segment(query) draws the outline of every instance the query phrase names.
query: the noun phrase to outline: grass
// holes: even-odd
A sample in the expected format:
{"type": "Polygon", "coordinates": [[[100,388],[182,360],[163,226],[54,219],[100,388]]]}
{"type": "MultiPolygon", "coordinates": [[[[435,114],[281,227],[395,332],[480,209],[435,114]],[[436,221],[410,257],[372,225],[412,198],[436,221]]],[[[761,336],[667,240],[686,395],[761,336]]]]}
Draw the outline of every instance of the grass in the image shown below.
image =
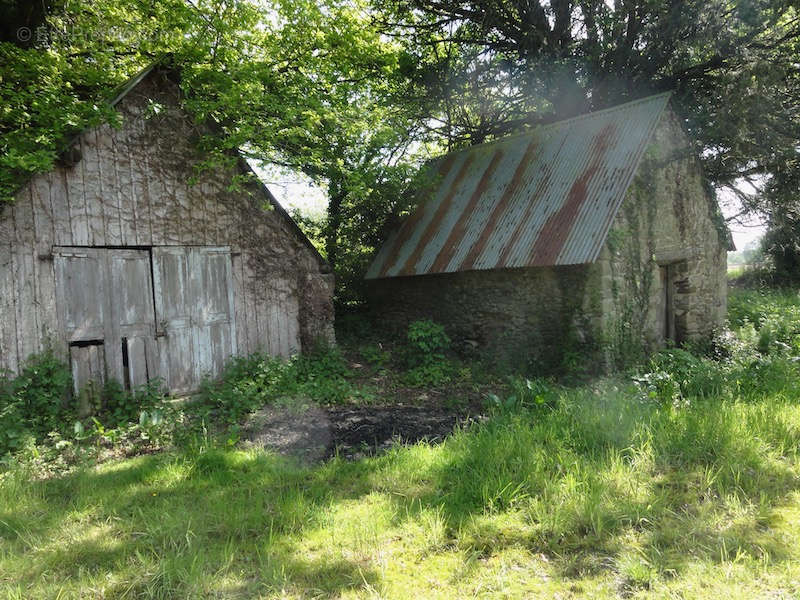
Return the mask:
{"type": "Polygon", "coordinates": [[[398,446],[384,455],[353,462],[338,459],[306,467],[265,451],[228,449],[201,441],[185,449],[83,467],[69,474],[41,479],[24,461],[8,468],[0,481],[0,596],[11,598],[386,598],[664,597],[791,598],[800,596],[800,389],[792,352],[797,300],[775,294],[739,295],[731,300],[731,319],[738,328],[754,328],[753,344],[725,364],[673,354],[652,363],[679,384],[672,389],[614,377],[577,388],[537,388],[535,397],[547,400],[498,407],[487,422],[459,431],[439,445],[398,446]],[[782,322],[785,331],[769,335],[762,352],[755,350],[767,322],[782,322]],[[758,375],[758,385],[743,385],[744,378],[758,375]]]}

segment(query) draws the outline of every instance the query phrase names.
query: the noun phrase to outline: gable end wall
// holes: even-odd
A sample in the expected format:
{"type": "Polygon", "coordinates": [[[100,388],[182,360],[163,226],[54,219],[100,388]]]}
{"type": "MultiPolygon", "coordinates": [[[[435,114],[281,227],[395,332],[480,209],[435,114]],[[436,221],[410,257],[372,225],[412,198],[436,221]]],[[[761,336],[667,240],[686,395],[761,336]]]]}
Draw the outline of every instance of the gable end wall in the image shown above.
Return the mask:
{"type": "Polygon", "coordinates": [[[179,246],[230,246],[232,254],[237,351],[241,356],[258,351],[284,356],[312,345],[319,337],[333,341],[333,277],[282,212],[270,208],[259,186],[250,183],[244,191],[233,192],[228,189],[237,166],[203,173],[195,185],[188,184],[196,157],[193,142],[202,131],[180,110],[177,86],[154,70],[116,106],[122,117],[121,129],[105,125],[83,132],[75,145],[82,158],[72,167],[59,166],[49,173],[39,174],[20,190],[13,205],[0,206],[0,368],[17,372],[27,356],[51,346],[63,357],[67,354],[56,307],[52,246],[123,247],[179,246]]]}
{"type": "MultiPolygon", "coordinates": [[[[643,331],[646,347],[653,348],[663,345],[666,284],[670,285],[674,304],[675,342],[704,339],[724,325],[727,310],[726,241],[715,213],[718,209],[705,184],[699,161],[692,155],[688,139],[676,115],[668,110],[664,115],[617,216],[596,265],[602,279],[602,310],[604,331],[613,337],[621,335],[621,322],[631,322],[632,331],[643,331]],[[670,282],[661,281],[668,267],[672,278],[670,282]]],[[[618,345],[626,342],[617,338],[618,345]]]]}

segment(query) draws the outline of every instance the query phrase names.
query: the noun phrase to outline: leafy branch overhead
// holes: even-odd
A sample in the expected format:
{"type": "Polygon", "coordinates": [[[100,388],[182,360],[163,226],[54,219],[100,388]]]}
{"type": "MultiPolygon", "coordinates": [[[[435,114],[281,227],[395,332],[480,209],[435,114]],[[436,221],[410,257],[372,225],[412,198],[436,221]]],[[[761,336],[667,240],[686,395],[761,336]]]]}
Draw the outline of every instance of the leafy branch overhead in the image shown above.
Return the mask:
{"type": "Polygon", "coordinates": [[[116,118],[105,106],[114,89],[154,60],[170,60],[181,73],[185,105],[202,129],[215,132],[200,139],[208,159],[199,169],[224,162],[235,148],[251,159],[296,168],[328,188],[329,210],[321,229],[327,258],[354,281],[383,230],[412,203],[416,167],[431,155],[669,88],[714,185],[731,189],[742,180],[756,182],[764,192],[746,199],[745,210],[767,212],[774,224],[797,212],[797,190],[800,179],[800,11],[791,0],[667,0],[490,0],[466,3],[449,0],[282,0],[275,2],[216,0],[100,0],[90,3],[73,0],[51,0],[40,4],[1,0],[0,15],[0,200],[9,201],[30,174],[50,169],[69,137],[90,124],[116,118]]]}

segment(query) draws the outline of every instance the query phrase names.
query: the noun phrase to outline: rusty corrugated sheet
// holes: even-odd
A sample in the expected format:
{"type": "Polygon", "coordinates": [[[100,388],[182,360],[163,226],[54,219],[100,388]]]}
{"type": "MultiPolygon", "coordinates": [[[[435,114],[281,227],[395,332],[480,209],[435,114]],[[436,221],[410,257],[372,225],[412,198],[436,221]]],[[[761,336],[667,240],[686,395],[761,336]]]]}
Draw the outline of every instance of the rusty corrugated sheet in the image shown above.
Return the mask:
{"type": "Polygon", "coordinates": [[[398,276],[513,267],[580,264],[594,262],[667,102],[668,92],[553,124],[526,133],[477,146],[443,157],[427,197],[380,249],[366,275],[368,279],[398,276]]]}

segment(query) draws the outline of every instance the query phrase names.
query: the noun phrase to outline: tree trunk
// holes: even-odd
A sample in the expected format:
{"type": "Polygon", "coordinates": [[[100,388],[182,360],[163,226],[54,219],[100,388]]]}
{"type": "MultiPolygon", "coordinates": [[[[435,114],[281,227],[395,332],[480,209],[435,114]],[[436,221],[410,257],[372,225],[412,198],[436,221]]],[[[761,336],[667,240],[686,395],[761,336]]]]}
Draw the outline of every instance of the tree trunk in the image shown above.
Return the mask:
{"type": "Polygon", "coordinates": [[[342,219],[341,210],[346,194],[341,176],[334,176],[329,178],[328,190],[329,200],[327,212],[327,222],[325,230],[325,248],[327,261],[335,272],[338,256],[338,237],[342,219]]]}

